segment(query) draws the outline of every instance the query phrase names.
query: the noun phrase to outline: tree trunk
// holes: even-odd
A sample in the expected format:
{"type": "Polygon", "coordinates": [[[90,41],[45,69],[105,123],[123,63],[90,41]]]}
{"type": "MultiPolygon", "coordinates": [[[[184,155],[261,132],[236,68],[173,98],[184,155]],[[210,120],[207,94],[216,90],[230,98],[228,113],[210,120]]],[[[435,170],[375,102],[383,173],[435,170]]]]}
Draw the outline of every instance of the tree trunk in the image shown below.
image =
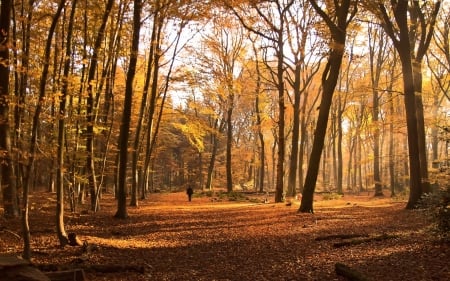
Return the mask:
{"type": "Polygon", "coordinates": [[[152,42],[154,50],[153,49],[154,55],[152,56],[153,64],[149,105],[147,116],[148,121],[146,135],[146,146],[144,166],[144,171],[145,173],[144,178],[146,182],[153,177],[150,175],[151,171],[150,166],[152,157],[152,153],[154,148],[153,145],[155,144],[157,135],[156,130],[154,130],[154,117],[156,110],[158,95],[159,87],[158,83],[159,79],[159,75],[161,52],[161,42],[162,30],[164,21],[164,17],[160,14],[161,12],[160,1],[156,1],[156,9],[153,22],[156,27],[155,33],[152,42]]]}
{"type": "Polygon", "coordinates": [[[136,71],[137,59],[139,47],[139,37],[141,25],[141,13],[142,5],[141,0],[134,0],[133,27],[132,45],[131,45],[129,66],[126,79],[125,98],[119,138],[119,149],[120,153],[119,166],[118,207],[115,217],[117,218],[124,219],[128,217],[126,205],[126,179],[127,173],[128,147],[129,131],[130,127],[132,103],[133,89],[133,84],[136,71]]]}
{"type": "MultiPolygon", "coordinates": [[[[337,174],[336,181],[336,185],[337,193],[339,194],[343,194],[343,168],[344,164],[343,161],[342,142],[343,138],[342,119],[343,111],[344,111],[343,107],[345,107],[345,101],[343,106],[342,104],[341,97],[339,96],[337,120],[336,128],[337,138],[337,159],[333,161],[337,161],[337,168],[336,172],[337,174]]],[[[345,87],[349,87],[348,83],[345,87]]],[[[348,69],[347,72],[348,74],[348,69]]]]}
{"type": "Polygon", "coordinates": [[[296,196],[296,184],[298,164],[299,150],[299,144],[300,122],[300,100],[301,96],[300,85],[300,79],[301,69],[299,64],[297,61],[294,73],[294,81],[293,85],[294,89],[293,121],[292,137],[291,146],[292,146],[289,167],[288,181],[287,196],[296,196]]]}
{"type": "Polygon", "coordinates": [[[65,54],[61,95],[61,99],[59,104],[58,129],[57,163],[56,180],[56,194],[57,198],[56,207],[56,215],[57,235],[61,246],[65,246],[68,242],[68,236],[65,230],[64,221],[64,159],[65,137],[66,102],[68,93],[70,64],[71,52],[72,33],[77,0],[73,0],[72,4],[69,22],[65,54]]]}
{"type": "Polygon", "coordinates": [[[11,135],[9,123],[9,113],[10,109],[9,92],[9,53],[10,49],[8,45],[9,43],[9,35],[11,15],[12,1],[1,1],[0,22],[0,46],[0,59],[2,62],[0,65],[0,145],[0,185],[3,195],[4,217],[19,217],[19,205],[15,178],[14,163],[13,165],[11,150],[11,135]]]}
{"type": "MultiPolygon", "coordinates": [[[[146,109],[148,108],[148,100],[150,84],[152,80],[153,68],[154,70],[153,61],[156,47],[155,43],[157,42],[156,39],[158,27],[159,15],[158,11],[155,11],[155,14],[153,18],[153,22],[152,29],[147,67],[140,109],[136,130],[133,149],[132,158],[132,192],[131,197],[130,206],[137,206],[137,192],[138,186],[142,185],[142,189],[144,189],[144,183],[139,183],[138,172],[138,163],[139,153],[141,145],[141,132],[143,125],[144,117],[146,113],[146,109]]],[[[144,192],[142,192],[142,197],[145,197],[144,192]]]]}
{"type": "Polygon", "coordinates": [[[44,51],[44,63],[40,80],[39,95],[39,101],[37,104],[33,118],[28,162],[26,174],[26,178],[23,189],[22,219],[23,237],[24,246],[23,253],[23,258],[29,260],[31,257],[30,232],[28,220],[29,206],[29,190],[33,183],[34,175],[34,163],[37,146],[38,131],[41,111],[44,104],[44,100],[46,92],[46,84],[49,68],[52,39],[57,22],[60,16],[66,0],[61,0],[54,16],[49,30],[45,48],[44,51]]]}
{"type": "MultiPolygon", "coordinates": [[[[299,210],[301,212],[313,212],[313,199],[319,167],[320,159],[324,144],[328,122],[328,118],[335,88],[337,83],[344,53],[346,37],[346,30],[350,21],[348,17],[351,5],[356,5],[349,0],[341,1],[340,6],[336,7],[335,15],[337,24],[334,24],[330,17],[319,7],[316,1],[310,0],[314,8],[321,16],[325,21],[330,29],[331,33],[332,43],[329,58],[322,76],[322,94],[318,117],[314,136],[313,145],[305,181],[304,191],[299,210]]],[[[355,7],[350,16],[350,20],[356,12],[355,7]]]]}
{"type": "Polygon", "coordinates": [[[423,107],[422,92],[422,63],[417,60],[413,62],[413,76],[415,92],[417,124],[418,132],[419,158],[420,162],[421,176],[421,185],[422,193],[427,193],[431,192],[430,180],[428,174],[428,167],[427,154],[426,139],[425,124],[423,107]]]}
{"type": "Polygon", "coordinates": [[[410,41],[408,23],[408,1],[400,1],[392,7],[398,31],[398,36],[394,31],[393,23],[390,19],[385,7],[380,3],[380,7],[383,17],[384,24],[383,26],[388,35],[392,40],[400,58],[402,68],[404,93],[404,101],[406,113],[408,138],[409,162],[410,186],[410,190],[409,199],[406,208],[409,209],[415,208],[422,194],[420,153],[419,142],[419,133],[417,115],[417,107],[415,93],[414,79],[411,54],[412,48],[410,41]]]}
{"type": "Polygon", "coordinates": [[[229,95],[229,99],[230,105],[227,111],[227,131],[226,152],[226,176],[227,188],[227,192],[232,192],[233,188],[232,167],[232,153],[231,155],[232,150],[232,146],[233,126],[232,122],[233,104],[233,96],[231,93],[231,98],[229,95]]]}
{"type": "Polygon", "coordinates": [[[419,150],[419,155],[421,172],[422,192],[427,193],[431,192],[430,181],[428,175],[427,153],[426,138],[422,93],[422,61],[429,47],[434,31],[437,16],[441,5],[441,1],[437,1],[432,5],[433,10],[428,15],[428,22],[426,22],[426,17],[419,1],[413,1],[411,8],[409,11],[411,24],[412,26],[409,34],[410,38],[410,42],[412,50],[417,50],[417,53],[413,57],[413,75],[416,103],[416,111],[418,132],[419,150]],[[419,42],[417,48],[414,48],[415,42],[419,42]]]}
{"type": "Polygon", "coordinates": [[[283,201],[284,183],[284,174],[285,140],[285,97],[284,74],[284,67],[283,34],[283,28],[281,28],[278,35],[277,66],[277,76],[278,98],[278,107],[279,111],[278,122],[278,143],[276,176],[276,183],[275,202],[278,203],[283,201]]]}
{"type": "Polygon", "coordinates": [[[88,176],[89,188],[91,199],[91,210],[95,212],[99,210],[99,205],[97,193],[98,193],[98,188],[96,180],[95,167],[94,140],[95,114],[94,84],[95,76],[97,71],[98,55],[104,36],[108,19],[114,3],[114,0],[109,0],[106,4],[105,11],[103,15],[102,22],[99,28],[92,52],[93,52],[91,59],[87,81],[88,85],[87,91],[88,95],[86,104],[87,106],[86,114],[87,118],[86,139],[86,149],[87,153],[86,162],[86,171],[88,176]]]}
{"type": "Polygon", "coordinates": [[[256,189],[260,192],[264,192],[265,165],[265,147],[264,136],[262,128],[262,121],[260,105],[260,97],[262,84],[261,79],[261,71],[259,66],[258,51],[256,45],[252,40],[252,45],[253,51],[255,55],[256,61],[255,65],[256,71],[256,83],[255,94],[256,92],[255,101],[256,123],[257,129],[257,133],[259,141],[259,165],[257,165],[258,169],[257,176],[258,176],[256,189]]]}

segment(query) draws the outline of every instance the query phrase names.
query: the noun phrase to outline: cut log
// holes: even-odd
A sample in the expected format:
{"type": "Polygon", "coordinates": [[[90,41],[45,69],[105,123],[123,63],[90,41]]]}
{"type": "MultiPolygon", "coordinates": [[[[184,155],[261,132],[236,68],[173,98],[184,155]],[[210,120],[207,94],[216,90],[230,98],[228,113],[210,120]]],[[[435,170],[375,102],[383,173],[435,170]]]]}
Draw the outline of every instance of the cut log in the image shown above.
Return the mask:
{"type": "Polygon", "coordinates": [[[81,269],[73,269],[75,270],[60,271],[50,272],[46,272],[45,275],[50,278],[51,281],[84,281],[88,280],[86,279],[84,271],[81,269]]]}
{"type": "Polygon", "coordinates": [[[366,276],[360,272],[357,271],[349,267],[344,264],[340,263],[336,263],[335,266],[335,273],[346,278],[347,280],[352,281],[369,281],[370,279],[366,276]]]}

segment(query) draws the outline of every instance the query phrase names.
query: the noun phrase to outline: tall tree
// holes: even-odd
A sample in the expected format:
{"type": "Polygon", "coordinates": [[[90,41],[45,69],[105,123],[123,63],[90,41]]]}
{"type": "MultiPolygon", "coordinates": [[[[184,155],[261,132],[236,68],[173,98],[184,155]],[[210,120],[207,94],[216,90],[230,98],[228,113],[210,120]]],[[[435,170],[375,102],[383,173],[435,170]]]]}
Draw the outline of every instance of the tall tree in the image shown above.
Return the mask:
{"type": "Polygon", "coordinates": [[[387,39],[380,29],[377,29],[371,22],[368,26],[369,58],[370,72],[372,92],[372,110],[373,132],[373,158],[374,172],[375,196],[381,196],[383,195],[380,165],[381,154],[380,149],[380,123],[379,121],[380,107],[379,98],[380,100],[379,89],[379,85],[383,68],[384,65],[388,57],[388,53],[389,49],[386,44],[387,39]]]}
{"type": "Polygon", "coordinates": [[[61,94],[59,105],[58,128],[58,137],[56,177],[56,188],[57,200],[56,217],[57,235],[61,246],[68,244],[68,238],[64,224],[64,174],[65,168],[64,163],[65,139],[66,130],[65,126],[66,112],[66,107],[69,85],[69,79],[70,65],[72,50],[72,42],[73,28],[76,8],[77,0],[73,0],[67,30],[67,37],[63,75],[61,94]]]}
{"type": "Polygon", "coordinates": [[[4,217],[19,217],[19,207],[16,184],[15,178],[14,165],[12,160],[10,123],[9,118],[10,103],[9,82],[9,74],[10,62],[9,58],[10,46],[10,30],[12,1],[6,0],[2,0],[0,3],[0,61],[3,63],[0,63],[0,185],[3,195],[4,217]]]}
{"type": "Polygon", "coordinates": [[[116,218],[124,219],[128,217],[126,199],[126,183],[127,173],[128,151],[128,144],[131,115],[133,91],[133,85],[136,69],[139,47],[139,40],[141,25],[141,16],[142,4],[141,0],[134,0],[133,23],[132,41],[130,53],[129,67],[127,73],[126,79],[125,98],[119,137],[119,165],[118,200],[117,211],[115,215],[116,218]]]}
{"type": "Polygon", "coordinates": [[[267,47],[273,49],[275,53],[276,66],[273,65],[268,57],[265,58],[266,66],[271,72],[272,81],[277,90],[278,113],[277,120],[277,156],[275,194],[275,202],[282,202],[284,190],[284,168],[286,143],[285,136],[285,93],[286,89],[285,84],[285,54],[286,18],[290,9],[294,4],[295,0],[288,0],[285,1],[255,2],[251,1],[246,5],[238,7],[233,6],[228,3],[228,7],[233,11],[245,28],[254,33],[269,44],[267,47]],[[259,25],[253,26],[250,24],[255,21],[262,23],[259,25]],[[257,14],[257,19],[251,16],[252,11],[257,14]]]}
{"type": "Polygon", "coordinates": [[[87,99],[86,106],[87,104],[86,113],[87,122],[86,135],[86,149],[87,153],[86,162],[86,168],[88,177],[90,196],[91,194],[91,210],[95,212],[99,209],[99,205],[97,193],[99,192],[96,180],[95,165],[94,136],[94,129],[96,121],[95,114],[95,110],[94,87],[100,49],[105,33],[106,25],[114,3],[114,0],[109,0],[106,4],[101,23],[99,27],[92,51],[92,58],[91,56],[87,80],[87,99]]]}
{"type": "Polygon", "coordinates": [[[259,145],[259,154],[257,175],[257,179],[255,185],[256,189],[260,192],[264,192],[265,166],[265,142],[263,130],[263,121],[264,117],[263,112],[263,108],[261,100],[261,95],[263,86],[262,81],[262,76],[258,49],[255,40],[252,40],[249,35],[249,38],[252,43],[252,48],[255,58],[255,81],[255,101],[256,127],[258,137],[259,145]]]}
{"type": "Polygon", "coordinates": [[[31,137],[29,151],[29,155],[26,172],[26,179],[24,183],[23,192],[22,215],[23,241],[24,245],[23,254],[22,253],[23,258],[29,260],[31,257],[30,232],[29,223],[29,192],[34,176],[34,170],[35,158],[38,142],[38,135],[40,119],[40,115],[44,105],[44,101],[46,94],[46,84],[49,71],[51,50],[52,41],[55,29],[65,4],[65,0],[61,0],[58,5],[57,9],[52,19],[51,25],[49,29],[44,50],[44,58],[41,76],[39,86],[39,99],[34,113],[31,131],[31,137]]]}
{"type": "Polygon", "coordinates": [[[301,162],[299,152],[301,144],[300,143],[301,110],[302,106],[306,106],[306,92],[319,68],[322,56],[312,55],[313,50],[317,43],[310,32],[310,26],[314,25],[316,20],[314,16],[314,12],[310,5],[307,5],[307,0],[302,0],[300,6],[294,6],[288,11],[286,21],[290,23],[287,29],[287,45],[292,55],[287,55],[287,57],[292,57],[292,61],[287,63],[287,67],[290,71],[287,72],[287,82],[291,85],[294,98],[293,105],[293,111],[291,151],[289,165],[288,182],[286,196],[295,196],[296,190],[297,171],[301,162]],[[303,100],[304,105],[300,104],[303,100]]]}
{"type": "MultiPolygon", "coordinates": [[[[155,1],[153,12],[153,20],[150,38],[150,43],[149,54],[147,59],[147,63],[145,79],[140,109],[136,128],[134,144],[132,156],[132,176],[131,197],[130,206],[137,206],[137,194],[138,186],[142,185],[142,197],[145,197],[145,186],[144,179],[148,178],[145,172],[149,170],[144,168],[144,172],[139,172],[138,167],[139,154],[142,145],[141,142],[142,137],[141,134],[144,124],[144,120],[147,119],[148,127],[146,134],[147,136],[147,148],[151,147],[150,140],[153,129],[153,115],[155,110],[156,96],[157,83],[161,52],[161,38],[163,25],[164,25],[163,6],[160,1],[155,1]],[[151,86],[151,95],[149,95],[149,90],[151,86]],[[138,178],[141,173],[142,177],[138,178]]],[[[150,155],[146,154],[143,167],[148,167],[150,160],[150,155]]]]}
{"type": "Polygon", "coordinates": [[[424,114],[422,92],[422,71],[423,59],[428,49],[432,39],[436,22],[436,19],[441,5],[441,1],[425,1],[425,2],[414,0],[409,9],[411,24],[410,33],[409,33],[411,45],[411,54],[413,61],[413,76],[416,104],[416,108],[419,148],[419,153],[421,180],[421,192],[426,193],[430,192],[430,181],[428,175],[427,152],[424,114]]]}
{"type": "Polygon", "coordinates": [[[322,94],[316,126],[311,154],[306,175],[303,194],[299,211],[302,212],[313,212],[313,198],[318,174],[319,166],[328,124],[328,119],[334,92],[338,79],[344,53],[347,32],[347,28],[355,15],[357,10],[357,2],[348,0],[330,2],[326,2],[327,6],[327,10],[330,14],[323,10],[315,0],[309,0],[313,7],[326,24],[330,32],[330,51],[327,64],[322,75],[322,94]]]}
{"type": "MultiPolygon", "coordinates": [[[[392,0],[389,9],[393,15],[393,20],[386,5],[382,3],[378,3],[378,8],[381,14],[382,25],[385,31],[392,41],[399,55],[403,75],[404,101],[406,113],[408,138],[410,184],[410,190],[409,199],[406,208],[410,209],[415,207],[424,191],[422,187],[422,180],[427,181],[429,180],[423,177],[426,166],[422,168],[426,163],[421,155],[427,152],[422,149],[425,142],[424,135],[423,110],[422,101],[420,95],[416,95],[416,90],[419,90],[417,83],[421,83],[421,76],[418,76],[414,68],[420,68],[420,63],[428,47],[431,34],[427,34],[425,20],[421,21],[421,26],[422,32],[420,37],[425,39],[419,46],[416,58],[414,58],[414,48],[415,36],[411,36],[408,13],[411,9],[409,1],[400,1],[392,0]]],[[[437,0],[433,15],[437,13],[441,2],[437,0]]],[[[418,1],[413,1],[413,10],[421,14],[417,9],[418,1]]],[[[432,32],[434,26],[434,22],[430,27],[432,32]]],[[[413,20],[416,15],[412,14],[413,20]]]]}

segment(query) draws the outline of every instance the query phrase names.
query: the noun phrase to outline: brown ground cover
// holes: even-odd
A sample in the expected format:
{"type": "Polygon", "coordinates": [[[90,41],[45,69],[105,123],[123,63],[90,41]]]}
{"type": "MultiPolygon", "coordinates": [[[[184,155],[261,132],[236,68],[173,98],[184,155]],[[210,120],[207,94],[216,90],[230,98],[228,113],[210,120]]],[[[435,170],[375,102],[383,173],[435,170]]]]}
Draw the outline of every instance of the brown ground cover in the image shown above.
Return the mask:
{"type": "MultiPolygon", "coordinates": [[[[450,280],[450,246],[438,240],[432,231],[430,222],[421,210],[408,211],[404,209],[405,202],[385,198],[377,199],[369,195],[349,196],[333,200],[322,200],[317,196],[314,214],[296,213],[300,202],[294,201],[292,205],[258,203],[262,196],[248,195],[248,199],[239,202],[225,200],[212,202],[210,197],[194,197],[193,202],[188,202],[185,193],[171,193],[152,194],[136,208],[128,208],[130,217],[126,220],[114,220],[115,206],[114,199],[106,195],[102,200],[102,209],[96,214],[66,214],[66,232],[75,232],[80,239],[88,242],[89,248],[67,246],[61,249],[54,233],[55,209],[54,194],[33,194],[30,220],[33,255],[33,262],[38,265],[58,265],[62,268],[85,268],[88,280],[325,280],[346,280],[335,273],[335,262],[344,263],[373,280],[450,280]],[[90,265],[119,265],[134,266],[145,271],[139,272],[133,270],[104,273],[89,269],[90,265]],[[350,234],[358,237],[348,238],[337,236],[350,234]],[[358,240],[374,238],[361,244],[358,240]],[[349,241],[350,245],[338,244],[349,241]]],[[[13,233],[20,234],[20,221],[1,221],[4,230],[0,232],[0,253],[21,253],[22,243],[13,233]]]]}

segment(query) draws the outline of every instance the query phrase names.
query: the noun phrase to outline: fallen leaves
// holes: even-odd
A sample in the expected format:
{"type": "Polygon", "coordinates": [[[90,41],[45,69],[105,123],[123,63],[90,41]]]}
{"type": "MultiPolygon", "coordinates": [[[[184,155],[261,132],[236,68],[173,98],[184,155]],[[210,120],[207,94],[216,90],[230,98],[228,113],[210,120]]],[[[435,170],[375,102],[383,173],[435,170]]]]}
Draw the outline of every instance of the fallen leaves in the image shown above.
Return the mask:
{"type": "MultiPolygon", "coordinates": [[[[106,196],[102,199],[102,210],[96,214],[82,215],[67,214],[66,229],[97,248],[86,256],[77,267],[94,268],[101,265],[115,265],[145,267],[145,273],[131,272],[102,273],[94,270],[87,272],[88,280],[324,280],[343,280],[334,271],[335,263],[342,263],[374,280],[450,280],[450,269],[447,262],[450,257],[449,245],[436,242],[428,230],[430,224],[420,212],[404,210],[404,205],[389,199],[374,200],[369,196],[347,196],[342,199],[315,202],[316,214],[297,213],[298,201],[293,201],[290,207],[283,204],[256,204],[257,200],[238,202],[211,202],[210,198],[195,198],[189,203],[184,193],[166,194],[151,194],[147,200],[140,202],[140,208],[129,208],[130,219],[122,221],[113,219],[115,208],[114,198],[106,196]],[[335,249],[334,244],[343,237],[357,235],[381,238],[383,234],[393,235],[386,239],[376,239],[335,249]]],[[[70,265],[82,255],[81,247],[60,248],[52,225],[55,220],[44,209],[53,207],[41,205],[42,209],[32,211],[31,217],[33,248],[45,254],[35,255],[33,261],[38,264],[70,265]]],[[[21,241],[12,235],[0,232],[0,252],[13,252],[20,254],[21,241]]],[[[20,224],[11,224],[8,230],[20,234],[20,224]]]]}

